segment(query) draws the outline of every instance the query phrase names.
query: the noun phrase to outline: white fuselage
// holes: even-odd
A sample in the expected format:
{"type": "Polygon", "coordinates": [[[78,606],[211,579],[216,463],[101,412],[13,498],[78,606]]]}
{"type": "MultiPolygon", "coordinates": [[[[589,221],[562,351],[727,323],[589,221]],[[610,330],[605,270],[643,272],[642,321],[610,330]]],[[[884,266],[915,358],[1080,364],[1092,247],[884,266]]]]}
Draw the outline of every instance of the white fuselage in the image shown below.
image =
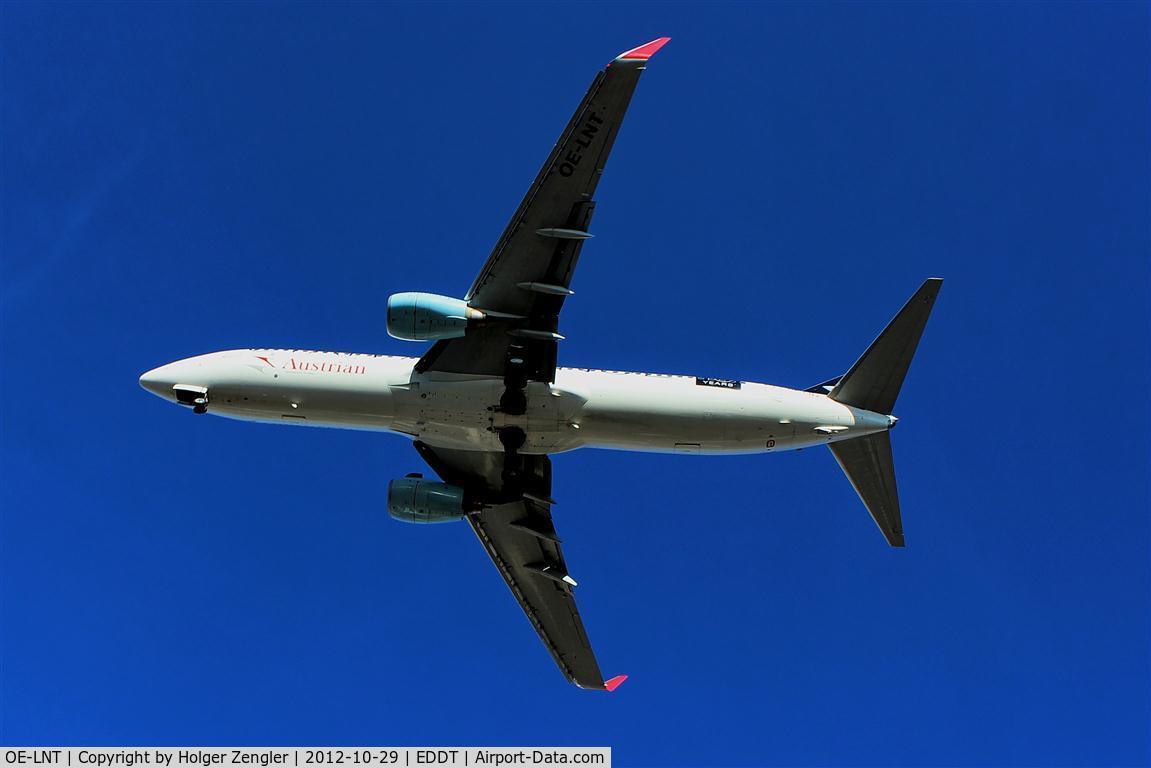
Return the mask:
{"type": "Polygon", "coordinates": [[[638,451],[728,454],[783,451],[889,430],[894,420],[884,415],[849,407],[820,394],[749,382],[730,382],[686,376],[559,368],[554,384],[532,382],[527,386],[527,413],[516,417],[498,411],[503,380],[486,376],[414,373],[416,358],[294,350],[245,349],[212,353],[181,360],[147,372],[139,381],[148,391],[175,402],[174,386],[206,388],[207,412],[234,419],[403,433],[435,447],[503,452],[497,430],[517,426],[527,435],[522,453],[556,453],[586,446],[638,451]]]}
{"type": "Polygon", "coordinates": [[[558,368],[555,383],[530,382],[527,387],[527,413],[510,417],[496,408],[504,387],[502,379],[470,375],[413,373],[417,358],[295,350],[244,349],[209,353],[156,368],[140,377],[140,386],[175,402],[174,387],[205,387],[208,413],[231,418],[287,424],[364,429],[405,434],[439,448],[503,451],[497,429],[518,425],[526,435],[524,454],[553,454],[584,447],[696,454],[752,454],[799,448],[885,431],[893,419],[836,402],[825,395],[749,382],[732,382],[662,374],[558,368]]]}

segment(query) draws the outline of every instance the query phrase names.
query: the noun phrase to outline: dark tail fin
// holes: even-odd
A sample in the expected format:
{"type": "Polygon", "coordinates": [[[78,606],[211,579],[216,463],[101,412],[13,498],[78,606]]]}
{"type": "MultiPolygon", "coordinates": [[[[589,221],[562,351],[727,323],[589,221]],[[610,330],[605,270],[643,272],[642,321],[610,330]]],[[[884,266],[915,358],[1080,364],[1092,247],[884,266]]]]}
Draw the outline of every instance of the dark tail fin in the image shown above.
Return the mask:
{"type": "Polygon", "coordinates": [[[844,404],[886,415],[891,413],[942,282],[941,278],[929,278],[920,288],[863,355],[829,392],[829,397],[844,404]]]}
{"type": "Polygon", "coordinates": [[[904,540],[889,432],[880,432],[862,437],[828,444],[830,449],[888,542],[892,547],[904,547],[904,540]]]}
{"type": "MultiPolygon", "coordinates": [[[[891,413],[942,283],[942,279],[932,278],[926,281],[849,371],[830,388],[829,397],[844,404],[882,414],[891,413]]],[[[829,444],[830,449],[889,544],[894,547],[905,546],[889,431],[829,444]]]]}

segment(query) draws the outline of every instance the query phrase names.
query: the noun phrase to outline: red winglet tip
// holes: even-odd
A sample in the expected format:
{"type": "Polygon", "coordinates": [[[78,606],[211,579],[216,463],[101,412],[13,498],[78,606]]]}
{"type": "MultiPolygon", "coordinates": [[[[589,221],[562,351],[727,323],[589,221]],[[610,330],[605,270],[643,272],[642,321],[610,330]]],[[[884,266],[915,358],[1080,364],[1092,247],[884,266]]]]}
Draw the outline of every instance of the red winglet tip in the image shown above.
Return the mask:
{"type": "Polygon", "coordinates": [[[632,49],[617,56],[617,60],[624,59],[643,60],[647,60],[663,47],[666,43],[670,41],[671,37],[662,37],[645,44],[632,49]]]}
{"type": "Polygon", "coordinates": [[[611,692],[617,689],[629,677],[626,675],[619,675],[604,682],[604,686],[607,691],[611,692]]]}

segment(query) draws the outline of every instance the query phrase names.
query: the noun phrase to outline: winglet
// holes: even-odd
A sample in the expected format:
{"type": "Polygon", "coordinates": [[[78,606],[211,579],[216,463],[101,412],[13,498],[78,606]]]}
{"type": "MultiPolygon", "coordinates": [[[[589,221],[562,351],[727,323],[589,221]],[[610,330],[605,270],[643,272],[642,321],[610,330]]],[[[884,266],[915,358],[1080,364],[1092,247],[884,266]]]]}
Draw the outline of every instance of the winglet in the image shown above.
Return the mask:
{"type": "Polygon", "coordinates": [[[663,47],[666,43],[670,41],[671,37],[662,37],[627,51],[616,57],[616,60],[647,60],[663,47]]]}
{"type": "Polygon", "coordinates": [[[610,692],[615,690],[629,677],[626,675],[618,675],[604,682],[604,688],[610,692]]]}

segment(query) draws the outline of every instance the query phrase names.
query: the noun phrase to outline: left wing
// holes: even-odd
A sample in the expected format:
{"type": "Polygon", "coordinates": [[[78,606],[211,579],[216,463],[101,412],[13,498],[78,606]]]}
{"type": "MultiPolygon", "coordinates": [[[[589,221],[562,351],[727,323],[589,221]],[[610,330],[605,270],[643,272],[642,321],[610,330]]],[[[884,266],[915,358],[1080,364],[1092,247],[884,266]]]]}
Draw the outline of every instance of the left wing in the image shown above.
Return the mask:
{"type": "MultiPolygon", "coordinates": [[[[467,519],[542,641],[568,680],[583,688],[614,690],[624,676],[604,681],[576,606],[573,589],[577,582],[569,575],[550,513],[551,461],[544,456],[522,456],[522,496],[489,506],[467,519]]],[[[415,445],[420,454],[445,482],[476,492],[497,502],[501,501],[504,455],[496,452],[468,451],[433,448],[417,441],[415,445]]]]}
{"type": "Polygon", "coordinates": [[[469,307],[503,315],[463,337],[437,342],[416,365],[417,372],[433,371],[508,376],[508,362],[514,359],[512,380],[554,381],[559,311],[570,292],[570,283],[594,209],[592,198],[636,85],[648,59],[669,40],[666,36],[625,52],[612,61],[594,80],[467,294],[469,307]]]}

